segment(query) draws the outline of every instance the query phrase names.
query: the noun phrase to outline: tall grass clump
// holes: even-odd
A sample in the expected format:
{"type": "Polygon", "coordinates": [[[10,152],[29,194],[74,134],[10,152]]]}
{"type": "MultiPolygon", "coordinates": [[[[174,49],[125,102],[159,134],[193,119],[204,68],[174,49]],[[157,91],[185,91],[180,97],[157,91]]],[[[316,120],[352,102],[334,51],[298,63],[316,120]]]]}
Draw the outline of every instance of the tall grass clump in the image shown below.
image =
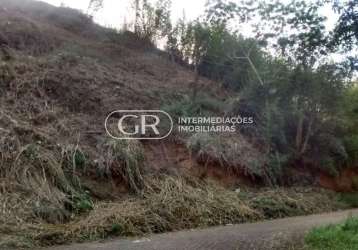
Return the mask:
{"type": "Polygon", "coordinates": [[[71,214],[84,211],[82,202],[86,201],[90,211],[92,202],[81,186],[77,171],[74,167],[86,164],[80,160],[79,151],[83,156],[85,155],[79,147],[72,147],[60,145],[49,145],[46,143],[38,142],[23,145],[17,136],[10,131],[4,133],[0,140],[0,176],[1,180],[0,191],[0,198],[2,206],[2,210],[0,210],[0,222],[11,227],[18,225],[19,226],[27,223],[44,221],[51,223],[62,223],[66,222],[71,218],[71,214]]]}
{"type": "MultiPolygon", "coordinates": [[[[62,222],[68,219],[69,214],[66,210],[65,205],[71,203],[71,196],[77,192],[68,179],[59,159],[57,155],[51,150],[35,144],[29,144],[22,147],[20,147],[14,158],[7,162],[2,162],[1,171],[1,175],[4,179],[4,185],[1,191],[3,197],[18,197],[19,204],[22,206],[22,211],[15,211],[7,210],[15,217],[26,219],[38,217],[50,222],[62,222]]],[[[3,204],[9,206],[8,209],[16,203],[9,202],[3,204]]]]}
{"type": "Polygon", "coordinates": [[[102,155],[101,159],[98,163],[97,170],[102,177],[114,179],[118,178],[123,181],[124,181],[130,191],[137,194],[141,193],[145,185],[143,175],[143,168],[144,154],[143,149],[139,141],[129,140],[108,140],[100,145],[100,150],[102,151],[102,155]]]}

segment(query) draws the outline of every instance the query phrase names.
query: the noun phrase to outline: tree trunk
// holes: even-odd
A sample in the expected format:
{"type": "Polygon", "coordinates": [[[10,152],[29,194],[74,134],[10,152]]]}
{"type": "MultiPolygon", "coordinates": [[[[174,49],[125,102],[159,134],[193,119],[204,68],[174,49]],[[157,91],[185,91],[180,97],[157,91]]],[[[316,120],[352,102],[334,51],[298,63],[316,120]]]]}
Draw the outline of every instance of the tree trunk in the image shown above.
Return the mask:
{"type": "Polygon", "coordinates": [[[192,101],[195,102],[197,97],[199,85],[199,77],[198,66],[199,65],[195,64],[194,73],[195,74],[193,83],[192,84],[192,91],[193,89],[192,96],[192,101]]]}
{"type": "Polygon", "coordinates": [[[300,151],[300,155],[304,154],[307,148],[310,136],[311,136],[312,127],[313,123],[313,118],[311,118],[309,122],[307,130],[303,144],[300,151]]]}
{"type": "Polygon", "coordinates": [[[303,131],[304,119],[304,115],[301,113],[300,112],[297,126],[296,135],[296,152],[300,152],[301,147],[303,139],[303,131]]]}
{"type": "Polygon", "coordinates": [[[311,136],[312,130],[313,120],[315,119],[311,118],[310,117],[308,124],[306,132],[304,134],[304,122],[305,118],[303,114],[300,114],[300,115],[297,127],[296,138],[296,152],[298,157],[300,157],[306,152],[309,140],[311,136]]]}
{"type": "Polygon", "coordinates": [[[139,24],[138,26],[139,19],[139,1],[141,0],[135,0],[135,16],[134,27],[134,31],[137,35],[139,32],[139,24]]]}

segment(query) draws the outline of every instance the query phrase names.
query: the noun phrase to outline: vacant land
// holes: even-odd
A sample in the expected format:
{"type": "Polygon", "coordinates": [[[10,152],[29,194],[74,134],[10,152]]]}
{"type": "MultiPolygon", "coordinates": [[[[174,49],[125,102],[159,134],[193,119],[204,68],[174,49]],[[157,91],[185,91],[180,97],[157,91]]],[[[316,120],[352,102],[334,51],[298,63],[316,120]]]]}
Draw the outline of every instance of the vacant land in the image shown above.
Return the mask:
{"type": "MultiPolygon", "coordinates": [[[[295,67],[280,58],[272,60],[258,42],[240,37],[225,31],[222,38],[211,42],[225,41],[238,50],[255,47],[262,73],[280,68],[277,79],[269,79],[265,87],[259,84],[249,62],[223,61],[224,68],[212,70],[203,64],[200,74],[193,63],[195,55],[185,55],[198,46],[190,46],[184,51],[163,51],[156,48],[155,41],[128,30],[120,31],[99,26],[87,15],[79,11],[63,7],[58,8],[42,2],[27,0],[0,0],[0,249],[26,249],[120,237],[135,237],[205,227],[253,222],[263,220],[335,211],[357,206],[357,194],[340,195],[334,191],[358,191],[356,161],[356,90],[346,83],[347,77],[337,74],[329,67],[307,69],[300,64],[295,67]],[[108,114],[117,109],[162,109],[170,113],[175,119],[181,116],[251,116],[257,120],[252,128],[242,127],[232,134],[179,133],[175,131],[165,140],[157,142],[138,140],[118,141],[108,137],[104,127],[104,122],[108,114]],[[335,104],[331,102],[343,99],[349,101],[335,104]],[[322,91],[323,86],[328,86],[330,91],[322,91]],[[207,72],[217,73],[214,77],[207,72]]],[[[228,234],[228,247],[241,243],[233,239],[243,237],[240,225],[196,232],[192,235],[209,243],[197,247],[214,247],[222,241],[221,234],[228,234]]],[[[262,231],[264,237],[272,237],[270,226],[278,230],[289,229],[292,220],[245,225],[255,241],[262,231]]],[[[166,235],[177,245],[191,244],[191,232],[166,235]]],[[[153,241],[169,249],[160,236],[153,236],[153,241]]],[[[129,247],[133,245],[132,241],[119,242],[129,247]]],[[[303,218],[304,224],[311,226],[309,219],[303,218]]],[[[217,37],[214,33],[207,39],[217,37]]]]}

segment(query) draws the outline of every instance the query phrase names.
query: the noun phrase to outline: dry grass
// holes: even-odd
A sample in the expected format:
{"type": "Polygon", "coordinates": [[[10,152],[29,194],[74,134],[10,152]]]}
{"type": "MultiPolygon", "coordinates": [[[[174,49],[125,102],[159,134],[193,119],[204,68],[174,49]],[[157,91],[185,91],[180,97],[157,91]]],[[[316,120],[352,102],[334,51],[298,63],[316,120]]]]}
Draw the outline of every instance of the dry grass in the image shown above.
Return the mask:
{"type": "Polygon", "coordinates": [[[265,218],[279,218],[319,213],[332,211],[332,208],[345,208],[346,205],[338,201],[338,197],[336,193],[321,188],[305,187],[293,187],[289,188],[263,189],[258,192],[256,191],[247,193],[245,198],[248,202],[249,206],[263,214],[265,218]]]}
{"type": "MultiPolygon", "coordinates": [[[[184,178],[175,178],[167,176],[159,177],[152,176],[148,178],[149,187],[144,194],[143,198],[129,198],[122,201],[105,203],[105,202],[98,203],[90,214],[84,218],[66,225],[63,231],[59,230],[64,241],[83,239],[94,239],[117,235],[126,236],[130,236],[164,232],[199,227],[205,227],[215,225],[222,225],[232,223],[239,223],[257,220],[263,217],[260,214],[247,206],[234,191],[229,191],[215,184],[207,184],[184,178]]],[[[48,234],[45,234],[40,237],[48,238],[48,234]]],[[[47,227],[46,231],[51,234],[47,227]]]]}
{"type": "Polygon", "coordinates": [[[198,133],[190,137],[188,141],[188,147],[196,156],[198,161],[205,164],[213,163],[222,167],[232,168],[233,170],[240,171],[249,176],[263,176],[265,172],[265,158],[261,152],[256,149],[244,138],[238,134],[226,136],[223,134],[217,135],[213,135],[205,133],[198,133]]]}
{"type": "Polygon", "coordinates": [[[102,151],[100,160],[97,163],[97,169],[100,174],[105,177],[112,179],[118,179],[125,183],[128,188],[128,190],[139,195],[145,186],[144,181],[142,174],[143,170],[144,155],[142,146],[141,146],[140,142],[132,140],[127,141],[123,140],[109,140],[101,144],[99,150],[102,151]]]}
{"type": "Polygon", "coordinates": [[[191,178],[164,176],[146,176],[147,187],[142,197],[128,197],[124,199],[110,202],[97,202],[90,214],[66,224],[56,226],[49,224],[42,224],[37,227],[37,233],[33,235],[33,240],[39,244],[52,244],[76,241],[91,240],[115,236],[138,236],[153,233],[158,233],[192,228],[248,222],[263,219],[269,219],[278,217],[308,214],[334,210],[343,207],[336,200],[332,193],[326,191],[303,188],[279,189],[272,191],[267,190],[257,191],[244,190],[239,192],[225,189],[215,183],[201,182],[191,178]]]}
{"type": "MultiPolygon", "coordinates": [[[[2,204],[4,209],[3,213],[8,213],[11,217],[22,218],[18,223],[23,223],[22,220],[27,221],[30,219],[40,218],[53,223],[66,221],[68,216],[64,205],[70,201],[69,196],[77,192],[69,181],[60,162],[54,152],[36,144],[30,144],[20,148],[14,159],[12,160],[11,164],[3,163],[0,169],[0,173],[4,181],[0,192],[3,199],[5,199],[2,204]],[[12,207],[20,207],[20,211],[13,210],[12,207]]],[[[6,218],[3,222],[5,226],[10,221],[6,218]]]]}

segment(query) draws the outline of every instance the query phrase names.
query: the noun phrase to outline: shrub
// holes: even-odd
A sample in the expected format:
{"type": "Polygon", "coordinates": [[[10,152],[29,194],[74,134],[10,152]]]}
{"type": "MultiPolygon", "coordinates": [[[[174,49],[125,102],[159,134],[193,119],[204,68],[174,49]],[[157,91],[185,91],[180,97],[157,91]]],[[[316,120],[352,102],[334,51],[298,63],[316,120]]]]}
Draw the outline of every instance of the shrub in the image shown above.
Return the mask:
{"type": "Polygon", "coordinates": [[[342,193],[340,196],[340,200],[345,203],[349,205],[349,207],[356,208],[358,208],[358,193],[342,193]]]}
{"type": "Polygon", "coordinates": [[[84,169],[88,160],[86,155],[84,151],[78,146],[74,145],[68,145],[63,148],[62,149],[62,163],[65,169],[71,169],[75,171],[77,169],[84,169]]]}
{"type": "Polygon", "coordinates": [[[348,164],[353,166],[358,166],[358,135],[352,135],[347,137],[346,137],[344,141],[345,147],[348,154],[348,164]]]}
{"type": "Polygon", "coordinates": [[[78,214],[90,211],[91,210],[94,208],[94,204],[90,196],[85,192],[74,195],[74,196],[71,197],[71,202],[72,200],[71,206],[71,210],[78,214]]]}
{"type": "Polygon", "coordinates": [[[285,172],[285,167],[287,167],[288,162],[290,158],[290,155],[286,155],[275,152],[276,153],[271,153],[268,158],[267,165],[265,169],[265,180],[269,185],[273,186],[281,184],[283,184],[284,180],[283,181],[283,176],[285,172]]]}
{"type": "Polygon", "coordinates": [[[222,113],[225,109],[226,104],[225,103],[214,98],[206,95],[200,95],[193,101],[187,96],[185,96],[179,101],[163,107],[163,110],[167,111],[170,115],[176,118],[182,116],[196,116],[201,115],[201,116],[217,114],[222,113]]]}

